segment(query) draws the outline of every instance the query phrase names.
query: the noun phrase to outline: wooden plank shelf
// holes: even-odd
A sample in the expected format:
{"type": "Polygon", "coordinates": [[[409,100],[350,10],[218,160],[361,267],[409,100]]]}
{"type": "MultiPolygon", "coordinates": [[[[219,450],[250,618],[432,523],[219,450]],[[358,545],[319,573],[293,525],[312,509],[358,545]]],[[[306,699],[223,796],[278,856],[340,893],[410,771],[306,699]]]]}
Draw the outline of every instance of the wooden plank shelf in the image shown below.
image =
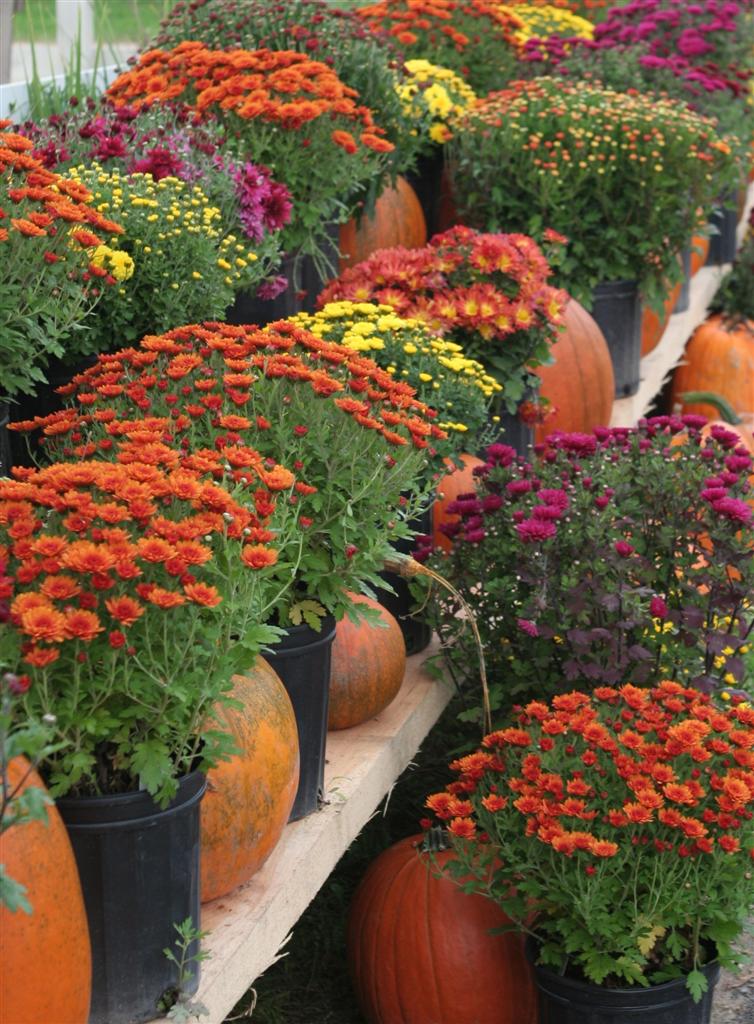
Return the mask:
{"type": "Polygon", "coordinates": [[[201,983],[196,997],[210,1012],[200,1018],[203,1024],[220,1024],[252,984],[278,957],[294,925],[400,774],[404,771],[452,696],[452,684],[432,678],[422,667],[423,662],[440,650],[436,637],[425,651],[408,658],[404,682],[395,700],[378,716],[355,728],[328,733],[325,781],[326,802],[322,809],[307,818],[287,825],[280,842],[258,873],[244,886],[202,908],[201,928],[210,932],[202,946],[211,956],[201,967],[201,983]]]}
{"type": "MultiPolygon", "coordinates": [[[[647,413],[653,401],[674,369],[682,360],[687,342],[697,326],[707,318],[710,304],[724,275],[730,268],[730,263],[722,266],[701,268],[691,281],[689,307],[685,312],[672,315],[656,348],[641,360],[641,383],[636,395],[614,401],[610,426],[632,426],[647,413]]],[[[738,244],[743,240],[750,211],[754,205],[754,183],[748,189],[746,208],[738,227],[738,244]]]]}

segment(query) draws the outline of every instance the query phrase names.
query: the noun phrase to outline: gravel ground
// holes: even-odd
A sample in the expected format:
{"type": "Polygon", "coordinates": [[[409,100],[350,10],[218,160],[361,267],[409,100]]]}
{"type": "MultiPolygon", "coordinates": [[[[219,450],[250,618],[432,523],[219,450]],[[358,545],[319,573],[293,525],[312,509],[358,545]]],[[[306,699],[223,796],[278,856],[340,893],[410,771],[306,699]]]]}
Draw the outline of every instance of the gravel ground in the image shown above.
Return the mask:
{"type": "Polygon", "coordinates": [[[754,1024],[754,919],[751,920],[748,932],[741,943],[741,948],[747,952],[750,958],[744,965],[738,974],[724,972],[719,981],[714,998],[711,1024],[754,1024]]]}

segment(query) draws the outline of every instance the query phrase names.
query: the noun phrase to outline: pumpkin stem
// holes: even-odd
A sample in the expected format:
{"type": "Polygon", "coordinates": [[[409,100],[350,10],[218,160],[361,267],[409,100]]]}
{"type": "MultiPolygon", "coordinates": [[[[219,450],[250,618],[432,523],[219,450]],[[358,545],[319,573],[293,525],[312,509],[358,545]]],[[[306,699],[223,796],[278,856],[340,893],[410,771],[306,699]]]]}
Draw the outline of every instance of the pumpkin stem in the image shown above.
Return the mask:
{"type": "Polygon", "coordinates": [[[462,595],[446,578],[407,555],[392,550],[384,557],[384,568],[405,578],[411,578],[421,575],[430,577],[451,593],[461,606],[472,630],[478,655],[483,704],[483,730],[485,734],[492,730],[491,711],[484,650],[475,615],[462,595]]]}
{"type": "Polygon", "coordinates": [[[439,826],[433,826],[426,832],[420,848],[423,853],[437,853],[442,852],[451,848],[447,833],[443,827],[439,826]]]}
{"type": "Polygon", "coordinates": [[[722,396],[714,392],[698,391],[686,391],[680,396],[684,403],[690,404],[703,403],[711,405],[715,408],[723,421],[731,425],[740,425],[742,421],[729,401],[722,396]]]}

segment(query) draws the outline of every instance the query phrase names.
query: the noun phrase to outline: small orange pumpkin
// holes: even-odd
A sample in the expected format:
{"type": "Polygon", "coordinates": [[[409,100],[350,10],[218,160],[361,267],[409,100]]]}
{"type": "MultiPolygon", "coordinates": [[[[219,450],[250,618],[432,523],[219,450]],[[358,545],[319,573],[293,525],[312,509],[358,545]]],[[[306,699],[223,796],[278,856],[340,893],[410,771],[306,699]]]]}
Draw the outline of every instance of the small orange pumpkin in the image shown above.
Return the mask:
{"type": "Polygon", "coordinates": [[[543,422],[535,425],[535,442],[543,442],[546,436],[556,430],[571,432],[591,432],[594,427],[608,424],[611,417],[615,388],[613,367],[606,341],[598,325],[586,310],[572,298],[565,307],[564,327],[550,348],[554,363],[536,368],[536,372],[541,381],[540,394],[550,402],[556,411],[543,422]]]}
{"type": "Polygon", "coordinates": [[[276,673],[264,658],[260,657],[246,675],[234,677],[233,697],[242,703],[242,708],[222,707],[218,716],[232,736],[240,752],[227,761],[221,762],[208,772],[207,789],[201,808],[201,896],[203,903],[223,896],[248,880],[264,863],[278,842],[288,821],[298,787],[299,773],[298,735],[294,712],[287,691],[276,673]]]}
{"type": "MultiPolygon", "coordinates": [[[[440,529],[444,524],[459,522],[460,516],[448,513],[447,508],[460,494],[475,492],[474,468],[484,465],[483,460],[470,454],[462,454],[460,458],[463,464],[462,468],[454,469],[439,480],[436,491],[436,497],[432,510],[432,533],[434,546],[448,552],[453,548],[450,540],[440,529]]],[[[452,468],[452,462],[446,458],[445,464],[452,468]]]]}
{"type": "Polygon", "coordinates": [[[328,728],[332,730],[351,728],[377,715],[391,703],[400,689],[405,674],[406,650],[404,638],[397,621],[389,611],[377,602],[363,595],[350,594],[353,601],[378,611],[383,627],[363,621],[357,625],[345,618],[338,622],[332,650],[329,701],[328,728]]]}
{"type": "MultiPolygon", "coordinates": [[[[0,904],[0,1024],[87,1024],[91,993],[91,954],[87,918],[76,864],[66,829],[55,806],[47,807],[47,821],[33,821],[11,827],[0,836],[0,860],[11,878],[25,886],[32,913],[12,912],[0,904]]],[[[8,782],[12,789],[19,784],[29,769],[29,763],[19,756],[8,764],[8,782]]],[[[23,786],[45,787],[36,772],[31,771],[23,786]]]]}
{"type": "Polygon", "coordinates": [[[399,176],[394,187],[388,186],[377,199],[373,216],[364,216],[359,220],[353,218],[340,228],[339,239],[340,258],[339,267],[340,273],[365,259],[377,250],[399,246],[418,248],[423,246],[427,239],[426,225],[421,205],[413,189],[405,179],[399,176]]]}
{"type": "Polygon", "coordinates": [[[352,981],[361,1009],[369,1024],[535,1024],[537,1012],[537,997],[525,957],[522,936],[510,932],[492,934],[510,922],[492,900],[478,894],[468,895],[441,871],[453,853],[447,850],[434,855],[435,868],[427,855],[418,849],[422,837],[412,836],[390,847],[373,862],[359,885],[350,907],[348,927],[348,952],[352,981]]]}
{"type": "Polygon", "coordinates": [[[717,415],[716,409],[708,403],[684,403],[682,394],[689,391],[714,392],[726,400],[737,414],[754,413],[754,321],[747,321],[736,328],[728,329],[719,315],[714,315],[699,326],[686,347],[684,360],[674,373],[670,395],[671,408],[681,407],[683,413],[697,413],[713,420],[717,415]]]}

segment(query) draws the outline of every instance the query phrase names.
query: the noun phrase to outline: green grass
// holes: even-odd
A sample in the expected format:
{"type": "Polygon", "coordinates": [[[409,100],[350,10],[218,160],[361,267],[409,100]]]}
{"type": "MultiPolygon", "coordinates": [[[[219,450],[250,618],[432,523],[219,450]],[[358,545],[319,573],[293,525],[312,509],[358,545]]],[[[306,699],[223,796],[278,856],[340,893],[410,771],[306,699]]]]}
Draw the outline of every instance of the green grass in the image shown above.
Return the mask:
{"type": "MultiPolygon", "coordinates": [[[[97,40],[105,44],[121,41],[131,41],[142,44],[155,34],[160,21],[173,5],[173,0],[94,0],[95,32],[97,40]]],[[[47,42],[55,40],[56,28],[55,0],[25,0],[24,9],[14,14],[13,27],[13,38],[18,41],[47,42]]]]}
{"type": "Polygon", "coordinates": [[[442,788],[452,777],[446,766],[450,759],[478,745],[479,735],[477,730],[456,720],[461,705],[453,700],[413,761],[398,780],[390,794],[345,854],[326,883],[295,927],[284,957],[255,982],[253,990],[232,1011],[225,1022],[252,1020],[259,1024],[366,1024],[353,995],[348,976],[345,932],[349,904],[355,889],[370,863],[385,849],[402,838],[419,832],[419,819],[424,816],[423,803],[427,795],[442,788]],[[256,995],[253,1017],[249,1012],[256,995]]]}

